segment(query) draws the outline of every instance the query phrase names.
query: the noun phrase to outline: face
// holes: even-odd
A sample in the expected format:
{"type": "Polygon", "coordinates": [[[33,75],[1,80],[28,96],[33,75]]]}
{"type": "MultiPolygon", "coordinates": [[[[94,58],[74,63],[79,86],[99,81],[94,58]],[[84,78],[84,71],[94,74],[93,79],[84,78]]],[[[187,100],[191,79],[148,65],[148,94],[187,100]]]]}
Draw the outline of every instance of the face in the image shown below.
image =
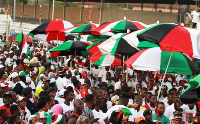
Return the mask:
{"type": "Polygon", "coordinates": [[[157,110],[158,114],[163,115],[165,111],[165,105],[161,104],[159,104],[157,108],[157,110]]]}
{"type": "Polygon", "coordinates": [[[103,92],[103,98],[104,100],[108,100],[108,92],[104,91],[103,92]]]}
{"type": "Polygon", "coordinates": [[[141,95],[143,98],[146,97],[147,93],[147,91],[143,90],[141,91],[141,95]]]}
{"type": "Polygon", "coordinates": [[[182,124],[182,119],[175,119],[174,122],[174,124],[182,124]]]}
{"type": "Polygon", "coordinates": [[[2,79],[2,80],[6,80],[6,74],[3,74],[2,79]]]}
{"type": "Polygon", "coordinates": [[[54,98],[56,95],[56,91],[51,91],[49,94],[50,97],[54,98]]]}
{"type": "Polygon", "coordinates": [[[99,98],[103,98],[103,91],[100,89],[99,88],[96,92],[95,97],[99,98]]]}
{"type": "Polygon", "coordinates": [[[20,124],[21,121],[19,115],[14,122],[16,123],[14,124],[20,124]]]}
{"type": "Polygon", "coordinates": [[[7,105],[9,105],[13,102],[12,101],[11,97],[7,96],[3,98],[3,103],[7,105]]]}
{"type": "Polygon", "coordinates": [[[26,68],[25,72],[27,73],[25,74],[29,74],[31,70],[30,68],[26,68]]]}
{"type": "Polygon", "coordinates": [[[190,110],[194,108],[194,104],[188,104],[188,106],[190,110]]]}
{"type": "Polygon", "coordinates": [[[140,76],[139,75],[137,79],[139,83],[142,83],[142,77],[140,76]]]}
{"type": "Polygon", "coordinates": [[[145,120],[147,121],[151,121],[152,117],[152,114],[151,113],[147,113],[145,116],[145,120]]]}
{"type": "Polygon", "coordinates": [[[38,121],[44,124],[47,124],[47,118],[39,118],[38,121]]]}
{"type": "Polygon", "coordinates": [[[90,120],[88,118],[81,123],[82,124],[90,124],[90,120]]]}
{"type": "Polygon", "coordinates": [[[84,72],[82,76],[82,77],[87,78],[87,72],[84,72]]]}
{"type": "Polygon", "coordinates": [[[20,79],[18,75],[15,79],[15,83],[16,82],[20,81],[20,79]]]}
{"type": "Polygon", "coordinates": [[[134,100],[134,103],[138,104],[138,106],[139,108],[142,104],[143,100],[141,96],[137,96],[134,100]]]}
{"type": "Polygon", "coordinates": [[[136,85],[136,89],[137,91],[141,91],[141,85],[136,85]]]}
{"type": "Polygon", "coordinates": [[[71,101],[75,98],[75,96],[73,92],[70,92],[67,97],[68,100],[71,101]]]}
{"type": "Polygon", "coordinates": [[[82,111],[84,110],[84,104],[82,100],[79,100],[77,103],[77,105],[76,103],[74,107],[77,109],[75,110],[82,111]]]}
{"type": "Polygon", "coordinates": [[[147,87],[151,89],[153,88],[153,81],[149,81],[147,84],[147,87]]]}
{"type": "Polygon", "coordinates": [[[135,92],[134,88],[133,88],[128,92],[129,96],[133,98],[135,96],[134,92],[135,92]]]}
{"type": "Polygon", "coordinates": [[[49,109],[55,105],[55,102],[53,98],[51,96],[51,100],[48,105],[49,107],[49,109]]]}
{"type": "Polygon", "coordinates": [[[44,107],[44,111],[47,112],[49,108],[49,103],[47,103],[44,107]]]}
{"type": "Polygon", "coordinates": [[[0,93],[4,93],[6,90],[6,88],[4,87],[0,87],[0,93]]]}
{"type": "Polygon", "coordinates": [[[19,107],[21,108],[25,108],[26,104],[26,101],[24,99],[18,103],[19,107]]]}
{"type": "Polygon", "coordinates": [[[150,99],[150,103],[154,105],[156,104],[157,100],[156,96],[152,96],[150,99]]]}
{"type": "Polygon", "coordinates": [[[151,94],[147,94],[146,96],[146,100],[149,104],[151,94]]]}

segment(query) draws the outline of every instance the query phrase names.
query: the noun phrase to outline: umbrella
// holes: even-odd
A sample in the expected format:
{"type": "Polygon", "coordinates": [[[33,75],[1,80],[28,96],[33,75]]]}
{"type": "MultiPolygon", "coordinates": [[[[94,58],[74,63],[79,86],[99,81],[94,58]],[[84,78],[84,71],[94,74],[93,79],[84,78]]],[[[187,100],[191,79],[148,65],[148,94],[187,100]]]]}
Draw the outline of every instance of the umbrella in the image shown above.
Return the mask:
{"type": "Polygon", "coordinates": [[[95,24],[84,24],[82,25],[77,27],[70,31],[70,33],[77,33],[86,34],[90,34],[91,33],[90,30],[95,28],[98,26],[95,24]]]}
{"type": "Polygon", "coordinates": [[[88,53],[93,54],[99,51],[99,50],[98,46],[104,42],[105,41],[97,41],[91,44],[86,48],[87,52],[90,52],[88,53]]]}
{"type": "Polygon", "coordinates": [[[127,67],[138,70],[147,71],[159,71],[160,73],[164,73],[168,64],[169,60],[170,60],[169,67],[168,65],[167,73],[184,74],[188,75],[192,75],[196,70],[195,64],[184,54],[179,52],[175,52],[163,51],[158,47],[154,47],[156,48],[151,48],[142,50],[135,54],[126,61],[124,63],[127,67]],[[171,61],[170,58],[170,56],[171,57],[171,61]]]}
{"type": "Polygon", "coordinates": [[[126,40],[123,38],[126,34],[127,33],[119,33],[117,34],[116,35],[111,37],[107,40],[98,46],[98,47],[104,55],[105,54],[109,53],[114,54],[116,53],[121,54],[133,54],[139,51],[138,50],[136,47],[139,42],[137,40],[136,43],[134,41],[126,40]]]}
{"type": "Polygon", "coordinates": [[[147,41],[142,41],[141,43],[140,41],[137,47],[138,49],[142,50],[148,48],[160,47],[158,45],[147,41]]]}
{"type": "Polygon", "coordinates": [[[140,22],[135,21],[121,20],[123,21],[119,21],[113,28],[110,29],[114,32],[117,33],[126,33],[128,29],[130,32],[131,32],[143,29],[147,28],[146,27],[146,25],[140,22]]]}
{"type": "Polygon", "coordinates": [[[99,66],[120,66],[121,64],[121,58],[120,56],[116,54],[114,55],[110,54],[104,55],[100,52],[102,51],[99,51],[94,54],[89,58],[92,63],[99,66]]]}
{"type": "Polygon", "coordinates": [[[185,28],[181,26],[174,24],[157,24],[145,29],[139,33],[138,34],[137,36],[140,41],[148,41],[156,44],[160,46],[161,50],[168,51],[177,52],[181,52],[185,53],[191,57],[198,58],[200,58],[199,47],[199,37],[200,31],[199,31],[195,29],[191,29],[185,28]]]}
{"type": "Polygon", "coordinates": [[[84,42],[78,41],[70,41],[59,45],[60,46],[57,46],[49,51],[52,54],[50,55],[55,57],[58,56],[76,55],[87,56],[88,54],[86,50],[86,48],[89,44],[84,42]]]}
{"type": "Polygon", "coordinates": [[[34,42],[28,35],[20,33],[16,33],[10,36],[9,37],[8,39],[20,42],[22,41],[22,34],[24,38],[27,42],[34,43],[34,42]]]}
{"type": "Polygon", "coordinates": [[[47,37],[47,41],[56,40],[66,41],[65,36],[65,34],[63,33],[59,33],[59,31],[65,29],[73,27],[73,26],[70,22],[62,20],[63,19],[59,19],[57,20],[52,20],[46,23],[44,23],[40,25],[36,28],[30,32],[30,34],[35,35],[40,34],[44,34],[48,35],[47,37]]]}

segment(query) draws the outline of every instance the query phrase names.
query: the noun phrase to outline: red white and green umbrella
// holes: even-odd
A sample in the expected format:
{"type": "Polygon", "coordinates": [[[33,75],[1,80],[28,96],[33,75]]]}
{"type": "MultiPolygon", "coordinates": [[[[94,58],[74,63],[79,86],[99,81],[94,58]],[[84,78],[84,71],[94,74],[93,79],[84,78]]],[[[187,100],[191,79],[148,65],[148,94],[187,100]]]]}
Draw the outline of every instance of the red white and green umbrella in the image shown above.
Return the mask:
{"type": "Polygon", "coordinates": [[[10,36],[9,37],[8,39],[20,42],[22,42],[22,38],[25,38],[23,39],[27,41],[28,42],[33,43],[35,42],[31,39],[32,38],[28,36],[28,35],[20,33],[16,33],[10,36]],[[23,35],[23,36],[22,37],[22,35],[23,35]]]}
{"type": "Polygon", "coordinates": [[[91,44],[86,48],[87,52],[91,53],[89,54],[94,54],[99,51],[99,50],[98,46],[104,42],[105,41],[97,41],[91,44]]]}
{"type": "Polygon", "coordinates": [[[145,29],[139,33],[138,34],[137,36],[140,41],[148,41],[156,44],[160,46],[161,50],[168,51],[177,52],[181,52],[185,53],[191,57],[198,58],[200,58],[200,55],[199,50],[200,52],[199,41],[200,31],[195,29],[190,29],[174,24],[157,24],[145,29]]]}
{"type": "Polygon", "coordinates": [[[101,51],[99,51],[94,54],[89,58],[91,62],[95,65],[102,66],[120,66],[121,64],[121,57],[119,55],[115,54],[116,55],[108,54],[106,55],[101,53],[101,51]]]}
{"type": "Polygon", "coordinates": [[[86,34],[90,34],[91,32],[89,31],[97,27],[99,25],[95,24],[84,24],[82,25],[77,27],[70,31],[70,33],[75,33],[86,34]]]}
{"type": "Polygon", "coordinates": [[[108,54],[106,53],[115,54],[115,53],[122,54],[136,54],[134,53],[138,52],[137,46],[139,42],[137,40],[136,42],[131,40],[127,40],[122,37],[126,36],[126,33],[120,33],[116,34],[117,35],[111,37],[107,40],[98,46],[98,47],[103,54],[108,54]]]}
{"type": "Polygon", "coordinates": [[[142,50],[148,48],[160,47],[158,45],[147,41],[142,41],[141,43],[140,41],[137,47],[138,49],[142,50]]]}
{"type": "Polygon", "coordinates": [[[59,31],[65,29],[69,28],[74,27],[70,22],[62,20],[63,19],[59,19],[57,20],[52,20],[46,23],[44,23],[40,25],[36,28],[30,32],[30,34],[35,35],[40,34],[44,34],[48,35],[47,38],[47,40],[48,42],[52,40],[57,40],[66,41],[65,36],[65,34],[63,33],[59,33],[59,31]]]}
{"type": "Polygon", "coordinates": [[[57,46],[49,51],[52,54],[50,55],[56,57],[58,56],[62,56],[73,55],[86,56],[90,54],[86,51],[86,48],[89,44],[85,42],[77,41],[68,41],[70,42],[66,42],[57,46]]]}
{"type": "Polygon", "coordinates": [[[188,57],[184,54],[179,52],[175,52],[163,51],[158,47],[154,47],[156,48],[151,48],[142,50],[135,54],[123,63],[128,67],[136,70],[149,71],[157,71],[161,73],[164,73],[166,70],[167,65],[171,56],[171,58],[167,71],[167,73],[184,74],[188,75],[192,75],[196,70],[195,64],[191,61],[189,57],[188,57]],[[172,57],[171,55],[172,54],[172,57]]]}

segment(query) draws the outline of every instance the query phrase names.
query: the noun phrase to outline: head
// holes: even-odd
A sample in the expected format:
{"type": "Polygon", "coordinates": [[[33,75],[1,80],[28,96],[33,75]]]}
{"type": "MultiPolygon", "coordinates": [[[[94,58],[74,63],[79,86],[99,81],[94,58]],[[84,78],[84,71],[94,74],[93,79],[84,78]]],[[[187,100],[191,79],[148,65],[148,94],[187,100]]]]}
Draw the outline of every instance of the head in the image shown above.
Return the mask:
{"type": "Polygon", "coordinates": [[[139,92],[141,91],[142,87],[142,85],[141,84],[137,84],[136,87],[136,91],[139,92]]]}
{"type": "Polygon", "coordinates": [[[129,101],[130,95],[129,97],[128,93],[124,92],[121,92],[119,96],[119,103],[117,104],[127,106],[129,101]]]}
{"type": "Polygon", "coordinates": [[[105,70],[108,71],[109,71],[110,67],[111,66],[105,66],[105,70]]]}
{"type": "Polygon", "coordinates": [[[142,83],[142,76],[140,74],[137,78],[137,81],[140,83],[142,83]]]}
{"type": "Polygon", "coordinates": [[[141,91],[141,94],[142,98],[145,98],[147,94],[147,90],[148,92],[147,88],[143,87],[141,91]]]}
{"type": "Polygon", "coordinates": [[[75,101],[74,99],[74,111],[77,112],[82,113],[84,109],[84,102],[81,100],[80,99],[76,99],[75,101]]]}
{"type": "Polygon", "coordinates": [[[103,99],[101,98],[96,98],[96,102],[95,107],[98,106],[100,108],[104,107],[103,106],[103,99]]]}
{"type": "Polygon", "coordinates": [[[199,12],[199,8],[197,6],[196,8],[196,12],[199,12]]]}
{"type": "Polygon", "coordinates": [[[169,105],[173,104],[173,95],[175,94],[169,94],[167,98],[168,99],[168,103],[169,105]]]}
{"type": "Polygon", "coordinates": [[[150,98],[152,94],[151,92],[147,92],[147,94],[145,98],[146,102],[149,103],[150,99],[150,98]]]}
{"type": "Polygon", "coordinates": [[[135,102],[138,106],[136,107],[140,107],[142,105],[143,99],[141,95],[136,95],[134,98],[134,104],[135,102]]]}
{"type": "Polygon", "coordinates": [[[38,99],[37,107],[40,111],[44,111],[47,112],[49,108],[48,102],[49,102],[46,97],[42,97],[38,99]]]}
{"type": "Polygon", "coordinates": [[[151,95],[150,98],[150,105],[151,105],[155,106],[157,102],[157,96],[155,95],[151,95]]]}
{"type": "Polygon", "coordinates": [[[12,115],[10,118],[10,122],[13,124],[20,124],[21,123],[20,116],[16,115],[12,115]]]}
{"type": "Polygon", "coordinates": [[[108,99],[108,91],[107,90],[103,90],[103,100],[107,101],[108,99]]]}
{"type": "Polygon", "coordinates": [[[161,88],[161,93],[163,96],[167,96],[167,91],[168,89],[166,85],[163,85],[162,90],[161,88]]]}
{"type": "Polygon", "coordinates": [[[53,87],[49,87],[47,91],[48,92],[50,97],[54,98],[56,95],[56,89],[53,87]]]}
{"type": "Polygon", "coordinates": [[[165,111],[165,106],[163,102],[158,102],[157,105],[157,114],[159,115],[163,115],[165,111]]]}
{"type": "Polygon", "coordinates": [[[26,89],[25,87],[22,91],[23,95],[28,99],[33,97],[32,90],[32,88],[28,87],[26,89]]]}
{"type": "Polygon", "coordinates": [[[87,78],[87,73],[88,72],[84,71],[81,73],[82,77],[83,78],[87,78]]]}
{"type": "Polygon", "coordinates": [[[169,90],[169,94],[176,94],[177,93],[177,89],[175,88],[173,88],[169,90]]]}
{"type": "Polygon", "coordinates": [[[95,97],[98,98],[103,98],[103,90],[98,88],[96,88],[94,94],[95,92],[95,97]]]}
{"type": "Polygon", "coordinates": [[[55,104],[52,109],[53,109],[53,115],[63,114],[62,106],[59,104],[55,104]]]}
{"type": "Polygon", "coordinates": [[[189,109],[192,110],[193,109],[195,104],[188,104],[189,109]]]}
{"type": "Polygon", "coordinates": [[[40,119],[35,115],[36,116],[32,115],[29,117],[29,120],[30,124],[35,124],[40,121],[37,121],[40,119]]]}
{"type": "Polygon", "coordinates": [[[80,81],[79,80],[75,80],[74,82],[73,80],[73,85],[78,89],[80,89],[81,85],[80,81]]]}
{"type": "Polygon", "coordinates": [[[143,113],[144,118],[145,117],[146,122],[150,122],[152,119],[152,110],[150,109],[145,110],[143,113]]]}
{"type": "Polygon", "coordinates": [[[149,89],[153,89],[153,85],[154,81],[153,80],[149,80],[147,84],[147,88],[149,89]]]}
{"type": "Polygon", "coordinates": [[[25,98],[19,101],[18,102],[19,107],[23,109],[25,109],[26,103],[26,99],[25,98]]]}
{"type": "Polygon", "coordinates": [[[110,72],[106,72],[106,80],[111,80],[111,73],[110,72]]]}
{"type": "Polygon", "coordinates": [[[20,116],[21,114],[20,109],[18,105],[11,105],[10,109],[11,115],[16,115],[20,116]]]}
{"type": "MultiPolygon", "coordinates": [[[[10,95],[6,95],[4,96],[3,97],[3,102],[5,107],[10,107],[10,106],[12,103],[12,96],[10,95]]],[[[9,94],[10,94],[10,93],[9,92],[9,94]]]]}
{"type": "Polygon", "coordinates": [[[6,120],[10,118],[10,116],[7,110],[5,109],[1,109],[0,111],[0,115],[3,120],[6,120]]]}
{"type": "Polygon", "coordinates": [[[95,98],[93,94],[88,94],[84,97],[84,101],[86,104],[87,106],[89,104],[93,106],[93,109],[96,103],[95,98]]]}
{"type": "Polygon", "coordinates": [[[65,100],[72,101],[75,97],[74,92],[71,90],[67,90],[64,92],[64,96],[65,100]]]}

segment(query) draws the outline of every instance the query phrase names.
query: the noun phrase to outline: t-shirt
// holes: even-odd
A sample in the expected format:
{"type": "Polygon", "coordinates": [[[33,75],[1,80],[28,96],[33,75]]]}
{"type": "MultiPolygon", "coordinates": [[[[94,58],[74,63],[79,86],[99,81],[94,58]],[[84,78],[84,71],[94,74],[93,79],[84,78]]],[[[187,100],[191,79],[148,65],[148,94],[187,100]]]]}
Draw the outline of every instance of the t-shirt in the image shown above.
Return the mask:
{"type": "Polygon", "coordinates": [[[69,117],[70,117],[70,114],[71,116],[73,109],[74,111],[74,107],[72,102],[70,102],[70,106],[69,106],[64,103],[60,104],[61,105],[63,110],[63,114],[64,114],[69,117]]]}
{"type": "Polygon", "coordinates": [[[164,115],[170,119],[168,120],[170,120],[174,119],[174,112],[176,111],[174,107],[174,102],[173,104],[167,107],[165,111],[164,115]]]}
{"type": "Polygon", "coordinates": [[[185,105],[185,104],[180,107],[184,110],[183,111],[182,118],[183,116],[183,121],[185,121],[185,124],[189,124],[191,123],[188,123],[192,121],[192,117],[194,117],[194,113],[196,113],[196,106],[194,106],[194,107],[191,111],[188,106],[189,105],[185,105]]]}
{"type": "Polygon", "coordinates": [[[193,17],[192,22],[193,22],[195,23],[200,22],[200,18],[199,15],[200,17],[200,12],[196,12],[196,10],[191,13],[191,14],[193,17]]]}
{"type": "Polygon", "coordinates": [[[0,105],[0,110],[5,109],[7,110],[10,116],[11,116],[10,108],[6,108],[6,107],[2,105],[1,107],[0,105]]]}
{"type": "Polygon", "coordinates": [[[161,122],[161,124],[170,124],[170,122],[168,118],[164,115],[163,114],[162,118],[157,118],[155,113],[154,115],[153,113],[152,117],[152,121],[156,123],[161,122]]]}

